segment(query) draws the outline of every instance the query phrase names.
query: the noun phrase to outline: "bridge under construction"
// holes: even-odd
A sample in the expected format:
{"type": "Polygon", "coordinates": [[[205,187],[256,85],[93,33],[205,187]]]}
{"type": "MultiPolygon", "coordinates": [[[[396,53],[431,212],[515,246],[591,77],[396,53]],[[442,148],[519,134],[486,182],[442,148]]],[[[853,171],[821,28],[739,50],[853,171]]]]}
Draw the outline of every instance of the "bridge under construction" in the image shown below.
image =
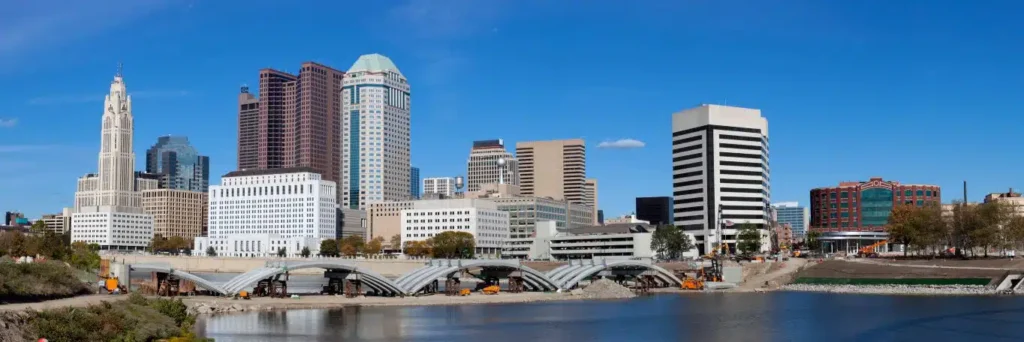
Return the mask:
{"type": "Polygon", "coordinates": [[[316,259],[292,261],[269,261],[263,266],[238,275],[225,282],[215,282],[189,272],[158,263],[123,263],[110,265],[111,276],[119,279],[122,284],[130,284],[131,272],[152,272],[155,279],[160,279],[157,288],[171,286],[177,288],[177,281],[186,280],[192,283],[199,289],[215,295],[232,296],[244,292],[256,295],[287,296],[287,282],[291,272],[307,269],[322,269],[327,282],[320,293],[329,294],[392,296],[413,296],[440,292],[442,288],[450,295],[459,291],[463,278],[477,283],[478,287],[497,286],[508,292],[537,291],[565,291],[577,288],[596,278],[608,278],[641,290],[658,287],[681,286],[682,281],[671,272],[646,260],[600,259],[575,260],[545,273],[526,266],[520,260],[496,259],[437,259],[426,261],[422,267],[392,279],[358,266],[355,261],[343,259],[316,259]]]}

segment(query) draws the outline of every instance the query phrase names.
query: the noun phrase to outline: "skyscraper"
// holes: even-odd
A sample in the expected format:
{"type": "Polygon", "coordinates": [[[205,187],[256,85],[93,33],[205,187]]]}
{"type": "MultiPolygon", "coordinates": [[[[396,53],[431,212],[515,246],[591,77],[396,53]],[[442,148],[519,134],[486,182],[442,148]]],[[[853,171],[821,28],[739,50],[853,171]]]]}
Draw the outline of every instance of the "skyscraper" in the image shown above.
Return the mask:
{"type": "Polygon", "coordinates": [[[248,87],[243,87],[239,96],[238,170],[271,169],[297,167],[310,167],[323,176],[325,180],[336,181],[340,178],[341,160],[340,125],[341,83],[344,73],[327,66],[313,62],[306,62],[301,65],[298,75],[272,69],[260,70],[259,99],[248,93],[248,87]]]}
{"type": "Polygon", "coordinates": [[[456,190],[456,181],[455,177],[430,177],[423,179],[423,195],[430,194],[442,195],[446,198],[453,196],[456,190]]]}
{"type": "Polygon", "coordinates": [[[735,250],[737,227],[742,224],[751,224],[761,229],[766,229],[770,195],[768,158],[769,154],[767,120],[761,116],[760,110],[716,105],[702,105],[695,108],[675,113],[672,118],[673,160],[673,209],[675,226],[695,235],[697,247],[703,254],[718,245],[716,226],[722,228],[721,236],[731,249],[735,250]]]}
{"type": "Polygon", "coordinates": [[[777,220],[779,224],[788,224],[792,230],[793,237],[797,239],[801,239],[805,237],[807,229],[810,225],[810,213],[809,208],[800,206],[798,202],[781,202],[772,204],[777,214],[777,220]]]}
{"type": "Polygon", "coordinates": [[[411,167],[410,188],[411,186],[410,197],[412,200],[419,199],[421,195],[420,178],[420,169],[416,167],[411,167]]]}
{"type": "Polygon", "coordinates": [[[519,185],[518,164],[516,157],[506,150],[502,139],[474,141],[467,162],[467,192],[479,191],[482,184],[496,184],[500,182],[504,184],[519,185]],[[505,165],[498,165],[499,159],[505,160],[505,165]]]}
{"type": "Polygon", "coordinates": [[[133,135],[134,127],[131,98],[127,93],[120,69],[113,80],[105,98],[101,129],[101,147],[98,160],[98,173],[87,175],[79,179],[75,199],[75,212],[72,216],[72,240],[98,244],[104,249],[144,249],[153,239],[153,216],[142,212],[141,191],[157,188],[158,180],[153,177],[146,177],[134,171],[133,135]]]}
{"type": "Polygon", "coordinates": [[[656,226],[673,224],[672,215],[672,198],[666,196],[662,197],[638,197],[635,201],[635,212],[638,219],[647,221],[656,226]]]}
{"type": "Polygon", "coordinates": [[[199,192],[206,192],[209,184],[209,157],[199,155],[195,148],[190,144],[187,137],[166,136],[158,138],[158,142],[146,151],[146,172],[159,175],[160,179],[160,188],[194,191],[199,192]]]}
{"type": "Polygon", "coordinates": [[[586,154],[585,145],[582,139],[521,142],[516,143],[516,155],[518,159],[518,169],[520,180],[520,192],[522,196],[550,197],[557,200],[563,200],[574,203],[591,205],[585,200],[586,154]]]}
{"type": "Polygon", "coordinates": [[[344,77],[342,95],[342,162],[344,168],[340,185],[343,207],[365,210],[368,203],[405,200],[411,196],[410,131],[410,87],[406,78],[389,58],[379,54],[367,54],[359,57],[344,77]]]}

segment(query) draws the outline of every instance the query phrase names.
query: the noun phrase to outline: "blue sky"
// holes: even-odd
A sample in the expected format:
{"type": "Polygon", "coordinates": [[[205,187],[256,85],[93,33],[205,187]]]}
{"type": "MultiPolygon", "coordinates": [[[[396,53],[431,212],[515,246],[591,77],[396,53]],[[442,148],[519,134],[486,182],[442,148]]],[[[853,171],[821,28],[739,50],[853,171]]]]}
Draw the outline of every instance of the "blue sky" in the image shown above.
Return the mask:
{"type": "Polygon", "coordinates": [[[967,179],[973,201],[988,193],[1023,187],[1019,155],[1024,68],[1024,22],[1018,20],[1024,1],[826,1],[804,0],[561,1],[441,0],[403,1],[264,1],[40,0],[6,3],[0,15],[0,186],[0,210],[20,210],[33,217],[71,205],[77,176],[96,171],[102,96],[120,60],[134,102],[136,163],[144,168],[144,151],[162,134],[186,135],[212,162],[213,183],[236,165],[236,95],[241,84],[255,85],[260,67],[294,70],[308,59],[346,70],[360,54],[377,52],[391,57],[412,83],[413,164],[426,176],[461,176],[472,140],[502,138],[508,142],[581,137],[588,141],[588,176],[599,179],[599,204],[609,217],[631,212],[635,196],[671,195],[670,114],[705,102],[759,108],[769,120],[773,200],[806,202],[811,188],[877,176],[909,183],[929,183],[943,186],[947,203],[967,179]],[[599,142],[633,138],[646,144],[642,148],[598,149],[599,142]]]}

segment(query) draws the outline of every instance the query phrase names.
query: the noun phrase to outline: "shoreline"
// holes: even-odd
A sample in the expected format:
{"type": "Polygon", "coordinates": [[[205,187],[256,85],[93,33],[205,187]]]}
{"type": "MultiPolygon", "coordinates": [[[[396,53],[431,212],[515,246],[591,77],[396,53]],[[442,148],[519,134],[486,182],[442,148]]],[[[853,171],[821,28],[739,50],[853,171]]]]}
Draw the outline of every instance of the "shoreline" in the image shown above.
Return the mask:
{"type": "MultiPolygon", "coordinates": [[[[317,309],[338,309],[348,307],[400,307],[445,306],[495,304],[509,304],[574,301],[620,300],[632,299],[637,297],[593,296],[581,294],[545,292],[543,293],[527,292],[525,293],[501,293],[494,295],[486,295],[475,293],[469,296],[448,296],[441,294],[413,297],[367,297],[363,296],[352,298],[341,296],[326,296],[322,295],[302,296],[296,299],[288,298],[255,298],[247,300],[218,297],[182,297],[183,302],[197,315],[209,315],[290,310],[317,309]]],[[[658,294],[674,292],[662,292],[658,294]]]]}
{"type": "Polygon", "coordinates": [[[1011,292],[1000,292],[991,287],[976,285],[852,285],[788,284],[771,291],[796,292],[812,292],[821,293],[844,294],[887,295],[901,296],[905,295],[922,296],[982,296],[1015,295],[1011,292]]]}

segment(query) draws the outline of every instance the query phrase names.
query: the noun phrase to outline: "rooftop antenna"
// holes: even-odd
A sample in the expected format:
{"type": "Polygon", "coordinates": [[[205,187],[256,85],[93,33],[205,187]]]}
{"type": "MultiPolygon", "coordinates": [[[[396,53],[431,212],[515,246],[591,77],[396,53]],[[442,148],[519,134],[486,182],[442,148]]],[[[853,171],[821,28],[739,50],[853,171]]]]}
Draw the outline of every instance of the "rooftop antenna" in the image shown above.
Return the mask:
{"type": "Polygon", "coordinates": [[[116,76],[118,77],[122,77],[123,64],[120,62],[118,62],[117,68],[117,72],[116,76]]]}

